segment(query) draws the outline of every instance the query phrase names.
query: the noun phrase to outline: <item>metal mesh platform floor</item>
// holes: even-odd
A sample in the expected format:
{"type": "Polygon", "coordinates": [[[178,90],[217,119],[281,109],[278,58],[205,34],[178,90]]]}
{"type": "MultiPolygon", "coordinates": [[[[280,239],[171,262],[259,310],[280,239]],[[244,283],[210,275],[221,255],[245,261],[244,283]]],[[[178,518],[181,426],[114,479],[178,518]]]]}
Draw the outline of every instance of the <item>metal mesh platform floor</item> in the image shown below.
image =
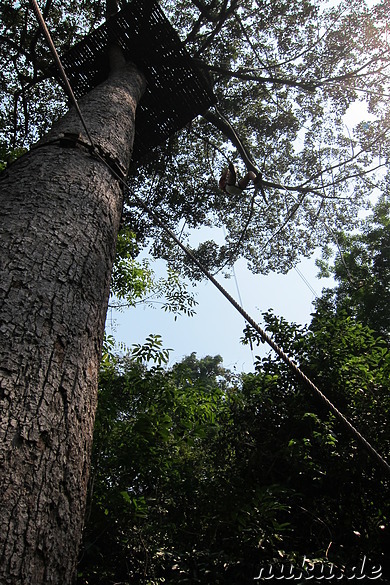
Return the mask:
{"type": "Polygon", "coordinates": [[[133,160],[140,160],[152,149],[182,128],[198,115],[207,110],[216,100],[209,83],[192,61],[177,34],[155,0],[133,0],[119,12],[60,57],[77,99],[107,78],[109,72],[107,48],[110,43],[117,43],[122,49],[126,59],[133,62],[144,74],[147,80],[147,88],[137,109],[133,160]]]}

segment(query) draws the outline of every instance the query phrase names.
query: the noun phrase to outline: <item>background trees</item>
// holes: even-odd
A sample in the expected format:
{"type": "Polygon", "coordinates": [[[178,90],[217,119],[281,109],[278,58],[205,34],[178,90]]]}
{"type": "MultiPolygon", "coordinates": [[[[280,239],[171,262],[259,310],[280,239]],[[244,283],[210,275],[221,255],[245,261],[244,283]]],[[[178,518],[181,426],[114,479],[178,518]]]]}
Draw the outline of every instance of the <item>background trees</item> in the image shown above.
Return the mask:
{"type": "Polygon", "coordinates": [[[334,290],[324,291],[322,298],[318,301],[317,306],[320,312],[344,313],[353,315],[361,322],[368,326],[388,341],[390,322],[388,303],[388,297],[390,273],[389,220],[389,200],[386,192],[375,206],[373,213],[362,223],[360,231],[352,235],[341,233],[337,235],[338,252],[333,266],[329,266],[326,259],[330,250],[324,250],[324,259],[318,263],[323,275],[332,273],[338,285],[334,290]]]}

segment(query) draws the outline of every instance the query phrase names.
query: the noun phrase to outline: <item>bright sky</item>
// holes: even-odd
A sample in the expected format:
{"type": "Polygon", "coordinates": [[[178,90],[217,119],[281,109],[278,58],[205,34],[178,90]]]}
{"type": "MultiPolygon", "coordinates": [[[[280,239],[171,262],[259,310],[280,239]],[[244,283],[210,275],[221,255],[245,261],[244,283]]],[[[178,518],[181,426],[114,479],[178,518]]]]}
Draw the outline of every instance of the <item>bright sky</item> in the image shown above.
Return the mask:
{"type": "MultiPolygon", "coordinates": [[[[115,338],[129,346],[133,343],[142,343],[150,333],[162,335],[164,348],[172,348],[171,363],[175,362],[195,351],[200,359],[206,355],[222,355],[225,366],[238,372],[253,370],[253,360],[250,348],[242,345],[239,341],[245,324],[243,318],[210,282],[203,282],[197,286],[197,299],[196,315],[192,317],[181,316],[175,322],[173,315],[158,308],[139,307],[120,313],[109,310],[107,320],[108,332],[114,334],[115,338]]],[[[296,270],[292,270],[286,275],[255,276],[247,270],[244,261],[239,261],[235,267],[236,278],[220,279],[223,285],[238,302],[241,297],[244,308],[254,319],[262,325],[261,313],[272,307],[275,314],[300,324],[309,322],[314,294],[296,270]],[[236,280],[239,288],[240,295],[237,290],[236,280]]],[[[330,285],[331,281],[320,280],[316,279],[317,269],[313,260],[303,260],[297,269],[319,296],[323,286],[330,285]]],[[[263,345],[261,348],[254,348],[254,354],[264,353],[263,345]]]]}

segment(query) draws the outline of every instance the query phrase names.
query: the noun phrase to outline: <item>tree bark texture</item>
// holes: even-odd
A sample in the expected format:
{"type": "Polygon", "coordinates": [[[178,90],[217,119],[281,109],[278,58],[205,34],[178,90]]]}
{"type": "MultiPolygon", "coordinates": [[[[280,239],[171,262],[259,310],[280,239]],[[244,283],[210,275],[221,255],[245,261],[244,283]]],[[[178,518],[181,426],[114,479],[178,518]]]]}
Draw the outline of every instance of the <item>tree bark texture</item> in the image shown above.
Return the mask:
{"type": "MultiPolygon", "coordinates": [[[[64,147],[57,140],[61,133],[82,133],[82,141],[88,142],[76,112],[72,108],[36,146],[0,176],[1,251],[0,316],[0,584],[7,585],[69,584],[73,580],[83,523],[93,426],[97,399],[97,382],[112,266],[122,207],[122,186],[107,167],[82,147],[64,147]]],[[[132,149],[136,105],[144,89],[144,77],[132,66],[128,65],[115,73],[79,103],[94,142],[124,169],[128,168],[132,149]]]]}

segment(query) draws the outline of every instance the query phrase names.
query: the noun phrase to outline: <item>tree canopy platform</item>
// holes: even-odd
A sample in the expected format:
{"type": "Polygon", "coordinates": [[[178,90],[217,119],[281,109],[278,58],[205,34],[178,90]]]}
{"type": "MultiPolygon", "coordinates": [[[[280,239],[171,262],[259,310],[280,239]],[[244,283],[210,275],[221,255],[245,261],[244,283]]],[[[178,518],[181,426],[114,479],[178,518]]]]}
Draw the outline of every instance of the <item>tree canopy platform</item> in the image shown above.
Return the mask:
{"type": "Polygon", "coordinates": [[[80,98],[109,76],[108,49],[109,45],[116,44],[120,46],[126,59],[133,62],[145,75],[147,82],[147,89],[137,109],[136,128],[133,155],[133,160],[140,160],[152,149],[182,128],[198,115],[206,111],[216,100],[208,81],[190,57],[176,32],[155,0],[133,0],[120,11],[60,57],[76,98],[80,98]]]}

